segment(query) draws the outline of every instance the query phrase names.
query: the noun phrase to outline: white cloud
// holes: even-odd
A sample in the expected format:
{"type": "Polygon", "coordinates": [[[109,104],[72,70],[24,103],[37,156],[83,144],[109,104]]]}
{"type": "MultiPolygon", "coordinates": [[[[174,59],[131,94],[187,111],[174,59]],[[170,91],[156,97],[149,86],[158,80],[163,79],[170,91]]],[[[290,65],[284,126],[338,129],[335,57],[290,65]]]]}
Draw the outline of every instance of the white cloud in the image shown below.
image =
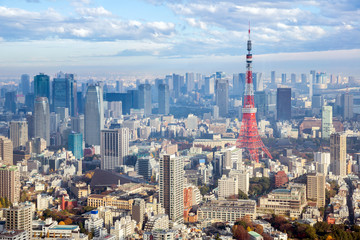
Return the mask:
{"type": "Polygon", "coordinates": [[[80,15],[87,16],[92,16],[96,17],[103,16],[111,16],[112,14],[111,12],[107,10],[104,7],[100,6],[102,7],[90,8],[83,7],[81,8],[77,8],[76,10],[80,15]]]}

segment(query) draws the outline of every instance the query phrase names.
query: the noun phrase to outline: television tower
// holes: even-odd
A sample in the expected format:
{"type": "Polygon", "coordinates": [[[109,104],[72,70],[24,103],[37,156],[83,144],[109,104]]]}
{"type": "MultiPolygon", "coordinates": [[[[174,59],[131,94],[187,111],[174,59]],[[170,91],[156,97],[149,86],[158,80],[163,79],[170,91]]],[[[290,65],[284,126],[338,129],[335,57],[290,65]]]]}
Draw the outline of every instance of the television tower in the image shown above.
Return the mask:
{"type": "Polygon", "coordinates": [[[256,115],[257,109],[255,108],[254,97],[254,92],[252,74],[252,57],[251,50],[250,27],[249,23],[249,39],[247,43],[247,47],[248,53],[246,56],[246,68],[247,66],[245,88],[242,113],[242,122],[240,132],[238,139],[236,143],[237,147],[242,148],[248,151],[251,159],[259,163],[259,153],[260,149],[267,154],[269,158],[272,158],[271,154],[265,146],[260,137],[258,132],[258,128],[256,119],[256,115]]]}

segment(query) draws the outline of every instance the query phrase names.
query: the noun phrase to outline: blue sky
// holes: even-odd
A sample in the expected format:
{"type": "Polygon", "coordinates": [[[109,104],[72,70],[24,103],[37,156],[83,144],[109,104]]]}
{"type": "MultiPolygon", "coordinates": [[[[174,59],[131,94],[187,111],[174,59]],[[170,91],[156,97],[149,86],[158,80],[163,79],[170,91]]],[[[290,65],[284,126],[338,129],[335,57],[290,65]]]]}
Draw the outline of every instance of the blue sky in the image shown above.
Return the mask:
{"type": "Polygon", "coordinates": [[[289,1],[225,0],[221,1],[209,0],[41,0],[0,0],[0,69],[0,75],[15,75],[24,72],[34,73],[47,71],[51,74],[60,70],[74,72],[84,77],[95,76],[154,77],[173,72],[182,73],[188,71],[207,73],[223,70],[228,73],[245,71],[244,55],[246,51],[248,21],[251,20],[254,61],[254,70],[268,73],[272,70],[301,73],[314,69],[331,73],[360,76],[360,0],[311,0],[289,1]]]}

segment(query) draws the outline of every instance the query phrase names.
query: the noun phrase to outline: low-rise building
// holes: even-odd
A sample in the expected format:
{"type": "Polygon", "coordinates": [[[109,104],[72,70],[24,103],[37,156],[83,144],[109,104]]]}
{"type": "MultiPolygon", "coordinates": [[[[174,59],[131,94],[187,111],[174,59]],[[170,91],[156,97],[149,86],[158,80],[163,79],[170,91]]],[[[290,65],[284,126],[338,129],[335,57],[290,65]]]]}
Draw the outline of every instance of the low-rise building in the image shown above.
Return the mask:
{"type": "Polygon", "coordinates": [[[256,200],[214,200],[206,202],[199,206],[198,213],[198,220],[201,221],[207,219],[217,219],[223,221],[236,221],[236,220],[246,216],[250,217],[252,220],[256,218],[256,200]]]}

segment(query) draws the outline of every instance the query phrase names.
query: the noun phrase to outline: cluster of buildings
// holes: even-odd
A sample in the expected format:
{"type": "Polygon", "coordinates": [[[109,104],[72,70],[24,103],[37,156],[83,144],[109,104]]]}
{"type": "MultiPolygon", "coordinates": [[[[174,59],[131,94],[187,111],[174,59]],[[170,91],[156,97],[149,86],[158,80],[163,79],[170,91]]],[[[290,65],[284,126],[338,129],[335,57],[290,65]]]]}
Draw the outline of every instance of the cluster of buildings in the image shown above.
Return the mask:
{"type": "MultiPolygon", "coordinates": [[[[259,73],[252,73],[253,89],[246,89],[246,73],[234,74],[231,79],[221,72],[206,76],[192,73],[167,75],[162,79],[131,82],[118,81],[98,82],[91,80],[82,83],[72,74],[60,72],[53,78],[40,72],[31,82],[29,75],[22,75],[20,84],[3,84],[1,89],[0,144],[0,239],[53,239],[64,238],[77,240],[94,239],[214,239],[220,230],[224,239],[232,239],[231,226],[240,219],[253,222],[263,227],[263,232],[275,239],[287,239],[287,234],[274,229],[268,222],[259,219],[274,214],[311,224],[324,219],[331,224],[358,222],[360,215],[358,180],[351,176],[360,172],[358,165],[360,158],[356,152],[360,111],[357,107],[359,97],[356,92],[340,92],[334,86],[357,85],[355,79],[330,76],[310,70],[310,75],[302,74],[299,80],[294,73],[289,80],[284,73],[279,80],[274,71],[268,81],[259,73]],[[265,139],[274,157],[262,155],[259,162],[251,159],[247,147],[239,148],[237,142],[243,113],[256,113],[259,135],[265,139]],[[244,91],[253,96],[255,106],[244,106],[244,91]],[[333,196],[326,198],[326,189],[338,185],[333,196]],[[214,230],[216,223],[225,223],[224,229],[214,230]],[[351,148],[347,146],[347,141],[351,142],[351,148]],[[332,211],[320,211],[325,208],[332,211]]],[[[262,239],[261,233],[249,230],[250,239],[262,239]]]]}

